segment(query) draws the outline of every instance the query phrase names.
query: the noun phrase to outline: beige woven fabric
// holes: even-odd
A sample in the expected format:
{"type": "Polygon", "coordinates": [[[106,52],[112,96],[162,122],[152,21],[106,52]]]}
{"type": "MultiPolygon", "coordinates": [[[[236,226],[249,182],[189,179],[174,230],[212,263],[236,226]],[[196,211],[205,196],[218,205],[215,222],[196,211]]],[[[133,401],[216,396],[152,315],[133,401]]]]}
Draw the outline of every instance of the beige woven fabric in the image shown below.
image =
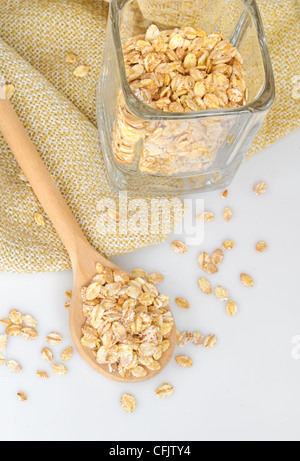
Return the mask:
{"type": "MultiPolygon", "coordinates": [[[[97,229],[97,203],[103,197],[115,198],[106,181],[100,145],[95,120],[95,93],[100,65],[108,7],[104,0],[0,0],[0,79],[16,86],[13,104],[90,242],[101,252],[109,257],[128,252],[141,247],[161,242],[171,230],[167,227],[158,235],[141,236],[135,234],[102,236],[97,229]],[[91,70],[89,75],[83,79],[73,76],[73,69],[80,64],[87,64],[91,70]],[[67,64],[64,56],[69,52],[77,53],[78,59],[77,64],[67,64]]],[[[43,212],[32,190],[16,176],[20,171],[4,140],[0,136],[0,270],[18,272],[55,271],[70,268],[69,259],[47,216],[45,227],[38,227],[33,220],[34,211],[43,212]]],[[[299,74],[299,34],[295,6],[293,0],[260,0],[259,3],[267,32],[277,81],[277,101],[254,145],[252,152],[263,148],[285,135],[299,125],[299,102],[292,99],[292,77],[299,74]]]]}

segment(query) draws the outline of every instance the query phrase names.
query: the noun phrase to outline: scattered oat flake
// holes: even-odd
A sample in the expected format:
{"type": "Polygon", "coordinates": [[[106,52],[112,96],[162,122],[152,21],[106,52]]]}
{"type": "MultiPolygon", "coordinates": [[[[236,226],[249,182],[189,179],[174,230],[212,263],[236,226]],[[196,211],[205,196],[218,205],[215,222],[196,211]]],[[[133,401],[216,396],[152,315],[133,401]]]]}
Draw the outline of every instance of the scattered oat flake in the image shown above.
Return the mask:
{"type": "Polygon", "coordinates": [[[12,84],[4,84],[0,89],[1,90],[0,93],[3,92],[4,92],[4,98],[8,100],[9,100],[13,97],[15,89],[14,85],[12,84]]]}
{"type": "Polygon", "coordinates": [[[196,346],[203,346],[204,344],[204,336],[198,331],[193,334],[192,343],[196,346]]]}
{"type": "Polygon", "coordinates": [[[265,252],[267,250],[268,246],[266,242],[262,241],[256,244],[256,251],[260,253],[265,252]]]}
{"type": "Polygon", "coordinates": [[[35,319],[30,315],[23,315],[22,318],[23,323],[28,327],[30,327],[35,328],[37,325],[37,323],[35,319]]]}
{"type": "Polygon", "coordinates": [[[9,317],[12,323],[17,325],[21,325],[22,323],[22,315],[18,310],[14,309],[12,309],[9,313],[9,317]]]}
{"type": "Polygon", "coordinates": [[[89,67],[84,65],[80,65],[74,70],[74,74],[76,77],[83,78],[88,75],[90,71],[89,67]]]}
{"type": "Polygon", "coordinates": [[[231,316],[231,317],[236,315],[238,310],[237,304],[233,301],[231,301],[227,303],[226,310],[229,316],[231,316]]]}
{"type": "Polygon", "coordinates": [[[235,242],[232,240],[227,240],[223,242],[223,248],[226,250],[230,250],[234,248],[235,246],[235,242]]]}
{"type": "Polygon", "coordinates": [[[147,273],[144,269],[138,268],[137,268],[133,270],[132,273],[134,277],[138,277],[145,278],[147,277],[147,273]]]}
{"type": "Polygon", "coordinates": [[[198,257],[198,259],[197,261],[199,266],[203,268],[203,266],[209,264],[211,262],[211,258],[210,257],[206,252],[202,252],[198,257]]]}
{"type": "Polygon", "coordinates": [[[188,356],[182,355],[176,357],[176,361],[179,366],[183,368],[190,368],[193,364],[193,362],[188,356]]]}
{"type": "Polygon", "coordinates": [[[252,277],[247,274],[243,273],[240,277],[241,281],[244,285],[248,287],[252,287],[254,286],[254,282],[252,278],[252,277]]]}
{"type": "Polygon", "coordinates": [[[67,361],[70,360],[73,355],[73,349],[74,348],[70,347],[66,349],[62,352],[61,357],[63,361],[67,361]]]}
{"type": "Polygon", "coordinates": [[[44,218],[41,213],[36,212],[35,214],[34,212],[34,219],[37,225],[40,226],[45,226],[45,222],[44,218]]]}
{"type": "Polygon", "coordinates": [[[58,364],[52,364],[52,368],[55,373],[59,375],[63,375],[67,374],[67,369],[64,365],[58,364]]]}
{"type": "Polygon", "coordinates": [[[186,331],[182,333],[179,333],[179,336],[177,336],[177,343],[178,347],[183,347],[187,344],[193,340],[193,336],[192,333],[186,331]]]}
{"type": "Polygon", "coordinates": [[[229,222],[232,218],[232,210],[230,208],[226,208],[223,213],[224,220],[227,222],[229,222]]]}
{"type": "Polygon", "coordinates": [[[49,377],[48,373],[44,371],[39,371],[39,369],[36,373],[39,378],[42,379],[49,379],[49,377]]]}
{"type": "Polygon", "coordinates": [[[224,258],[224,254],[222,250],[223,249],[216,249],[213,253],[211,257],[211,259],[212,263],[218,266],[219,265],[223,262],[224,258]]]}
{"type": "Polygon", "coordinates": [[[46,347],[42,349],[41,354],[43,359],[48,362],[52,362],[54,357],[54,355],[52,351],[47,347],[46,347]]]}
{"type": "Polygon", "coordinates": [[[11,324],[13,325],[10,325],[6,328],[5,332],[8,336],[15,337],[21,335],[22,325],[17,325],[11,324]]]}
{"type": "Polygon", "coordinates": [[[58,333],[52,332],[54,333],[50,333],[46,338],[46,340],[49,344],[56,345],[57,345],[61,343],[63,339],[62,335],[61,335],[58,333]]]}
{"type": "Polygon", "coordinates": [[[226,197],[227,199],[228,194],[228,190],[226,189],[221,195],[221,197],[225,199],[226,197]]]}
{"type": "Polygon", "coordinates": [[[178,297],[177,299],[176,297],[176,301],[175,299],[177,305],[181,308],[187,310],[190,308],[190,304],[189,303],[186,299],[178,297]]]}
{"type": "Polygon", "coordinates": [[[217,340],[216,336],[214,335],[208,335],[204,340],[204,344],[203,344],[205,348],[210,349],[214,348],[216,346],[217,340]]]}
{"type": "Polygon", "coordinates": [[[174,252],[180,255],[181,255],[187,252],[187,247],[185,243],[181,241],[174,241],[171,243],[171,247],[174,252]]]}
{"type": "Polygon", "coordinates": [[[265,182],[260,182],[256,184],[253,189],[255,194],[257,195],[261,195],[265,193],[267,189],[267,186],[265,182]]]}
{"type": "Polygon", "coordinates": [[[197,216],[197,220],[201,222],[207,223],[212,221],[214,218],[215,217],[213,213],[206,211],[197,216]]]}
{"type": "Polygon", "coordinates": [[[0,365],[3,365],[4,361],[5,363],[5,358],[0,352],[0,365]]]}
{"type": "Polygon", "coordinates": [[[127,413],[131,413],[135,410],[136,406],[136,400],[132,395],[128,394],[123,394],[121,398],[121,405],[125,412],[126,411],[127,413]]]}
{"type": "Polygon", "coordinates": [[[207,264],[204,264],[202,267],[202,268],[204,271],[210,274],[214,274],[218,272],[219,270],[217,266],[211,262],[207,264]]]}
{"type": "Polygon", "coordinates": [[[10,372],[15,373],[21,373],[22,369],[22,367],[17,361],[11,360],[12,361],[8,361],[6,364],[10,371],[10,372]]]}
{"type": "Polygon", "coordinates": [[[7,345],[7,343],[8,339],[6,335],[0,335],[0,352],[2,352],[6,349],[7,345]]]}
{"type": "Polygon", "coordinates": [[[69,300],[71,300],[72,296],[72,291],[71,290],[67,290],[65,293],[66,298],[69,300]]]}
{"type": "Polygon", "coordinates": [[[173,394],[174,392],[174,388],[172,385],[165,383],[164,384],[156,389],[156,395],[161,398],[167,398],[173,394]]]}
{"type": "Polygon", "coordinates": [[[3,326],[7,326],[11,325],[12,322],[11,321],[9,318],[4,318],[0,320],[0,324],[5,325],[3,326]]]}
{"type": "Polygon", "coordinates": [[[206,279],[204,278],[200,278],[198,282],[199,287],[203,293],[207,294],[208,295],[212,294],[212,290],[210,282],[206,279]]]}
{"type": "Polygon", "coordinates": [[[227,290],[226,290],[220,286],[218,286],[215,290],[215,294],[218,300],[223,301],[227,301],[228,299],[228,294],[227,290]]]}
{"type": "Polygon", "coordinates": [[[75,63],[77,59],[77,55],[74,53],[69,53],[67,54],[66,54],[65,58],[66,62],[71,64],[75,63]]]}
{"type": "Polygon", "coordinates": [[[19,400],[23,402],[28,400],[28,399],[27,395],[23,392],[18,392],[17,395],[19,399],[19,400]]]}
{"type": "Polygon", "coordinates": [[[153,273],[148,276],[148,282],[149,282],[155,285],[158,285],[164,281],[164,276],[162,274],[158,273],[153,273]]]}
{"type": "Polygon", "coordinates": [[[28,327],[26,328],[22,328],[21,330],[21,334],[25,339],[29,340],[33,340],[37,339],[38,335],[38,332],[33,328],[28,327]]]}

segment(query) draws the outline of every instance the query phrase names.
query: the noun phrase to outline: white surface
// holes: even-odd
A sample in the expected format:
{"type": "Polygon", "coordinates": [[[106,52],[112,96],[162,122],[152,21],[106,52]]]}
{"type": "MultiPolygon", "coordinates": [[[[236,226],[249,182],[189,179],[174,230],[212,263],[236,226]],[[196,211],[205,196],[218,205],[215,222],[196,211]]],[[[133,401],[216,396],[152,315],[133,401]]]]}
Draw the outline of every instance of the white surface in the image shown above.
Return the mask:
{"type": "Polygon", "coordinates": [[[19,338],[11,340],[6,353],[7,358],[19,360],[25,369],[21,375],[11,375],[5,366],[0,367],[0,440],[171,440],[300,440],[299,416],[300,404],[299,384],[300,374],[300,361],[292,358],[292,338],[300,334],[299,273],[300,251],[299,247],[300,153],[300,129],[265,151],[244,162],[232,186],[227,200],[220,199],[220,193],[206,194],[204,207],[216,213],[216,221],[207,225],[204,244],[195,246],[185,256],[176,256],[170,249],[168,243],[136,252],[117,259],[122,268],[145,267],[149,272],[160,270],[167,276],[160,290],[170,295],[178,329],[201,330],[204,334],[215,333],[218,337],[218,346],[210,352],[190,345],[176,352],[186,353],[194,359],[194,367],[188,370],[181,369],[174,361],[157,377],[151,381],[135,385],[124,385],[107,380],[90,369],[76,354],[67,365],[70,371],[67,376],[57,376],[51,372],[49,381],[42,381],[35,375],[36,369],[49,370],[49,365],[40,358],[40,350],[45,345],[44,336],[51,331],[60,331],[65,338],[63,345],[54,347],[58,362],[60,352],[71,343],[68,327],[68,315],[64,308],[64,291],[71,288],[72,273],[29,275],[0,274],[0,288],[1,294],[0,317],[5,317],[10,309],[14,307],[34,315],[39,322],[40,339],[31,343],[19,338]],[[209,277],[214,286],[220,283],[229,290],[240,309],[236,318],[229,318],[222,303],[201,293],[196,283],[202,272],[196,262],[196,257],[201,250],[213,251],[227,238],[234,238],[238,247],[228,253],[218,275],[209,277]],[[128,415],[120,408],[119,399],[124,391],[136,395],[138,405],[134,414],[128,415]],[[175,394],[167,400],[159,400],[153,391],[165,381],[175,386],[175,394]],[[269,189],[263,197],[256,197],[251,190],[258,179],[266,181],[269,189]],[[256,286],[252,289],[241,286],[239,274],[244,271],[253,275],[256,286]],[[186,297],[191,303],[191,311],[182,311],[173,303],[176,296],[186,297]],[[234,217],[231,223],[224,223],[221,213],[227,203],[233,209],[234,217]],[[258,240],[267,240],[270,249],[264,254],[255,253],[254,246],[258,240]],[[28,392],[29,400],[25,403],[19,402],[16,396],[17,391],[28,392]]]}

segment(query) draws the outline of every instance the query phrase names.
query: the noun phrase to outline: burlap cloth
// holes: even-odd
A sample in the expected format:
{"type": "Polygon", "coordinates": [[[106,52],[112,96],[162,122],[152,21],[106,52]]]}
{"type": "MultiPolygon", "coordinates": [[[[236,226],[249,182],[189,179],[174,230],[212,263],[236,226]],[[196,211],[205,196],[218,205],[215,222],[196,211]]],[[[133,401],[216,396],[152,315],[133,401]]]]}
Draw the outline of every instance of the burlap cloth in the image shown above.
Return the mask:
{"type": "MultiPolygon", "coordinates": [[[[0,0],[0,77],[3,82],[15,84],[15,92],[12,102],[25,126],[85,233],[92,245],[108,257],[160,242],[167,236],[170,229],[163,229],[159,235],[100,235],[95,224],[97,217],[97,203],[103,197],[116,197],[107,184],[95,118],[95,94],[100,66],[108,8],[107,3],[102,0],[0,0]],[[88,76],[83,79],[73,76],[73,69],[80,64],[86,64],[91,70],[88,76]],[[67,64],[65,58],[67,52],[77,53],[78,60],[76,64],[67,64]]],[[[43,212],[30,187],[18,177],[20,170],[6,144],[0,135],[0,270],[15,272],[57,271],[70,268],[69,258],[49,220],[45,217],[46,227],[38,227],[32,217],[36,211],[43,212]]],[[[299,126],[299,99],[292,99],[294,76],[300,75],[299,62],[299,18],[296,11],[296,2],[291,0],[258,0],[266,29],[276,77],[277,89],[277,100],[257,138],[251,151],[253,153],[269,145],[299,126]]]]}

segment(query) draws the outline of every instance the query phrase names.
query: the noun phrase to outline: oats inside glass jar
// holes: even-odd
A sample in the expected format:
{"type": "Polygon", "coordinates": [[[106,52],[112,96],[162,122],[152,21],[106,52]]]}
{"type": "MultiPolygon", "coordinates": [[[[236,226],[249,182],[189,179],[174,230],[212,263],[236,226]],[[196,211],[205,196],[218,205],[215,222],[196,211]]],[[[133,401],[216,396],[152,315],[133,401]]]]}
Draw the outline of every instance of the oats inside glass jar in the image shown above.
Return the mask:
{"type": "Polygon", "coordinates": [[[146,377],[149,371],[155,371],[161,368],[160,359],[170,346],[169,337],[174,325],[174,320],[169,307],[169,298],[165,295],[159,293],[155,285],[149,282],[147,277],[137,277],[130,279],[128,275],[121,271],[113,271],[98,264],[97,269],[98,273],[87,287],[83,288],[81,294],[83,305],[82,310],[86,320],[82,328],[82,335],[81,342],[83,346],[91,349],[97,362],[102,365],[107,363],[110,373],[117,373],[124,378],[134,377],[141,378],[146,377]]]}
{"type": "MultiPolygon", "coordinates": [[[[248,94],[242,57],[238,50],[219,32],[208,34],[201,29],[186,27],[160,31],[157,26],[151,25],[145,34],[130,38],[123,47],[126,75],[132,91],[142,102],[160,111],[178,113],[239,107],[247,103],[248,94]]],[[[141,172],[171,175],[194,171],[205,171],[213,164],[217,150],[225,140],[233,122],[216,117],[207,119],[201,122],[189,119],[183,119],[168,123],[161,121],[146,122],[137,117],[129,111],[121,91],[118,96],[117,114],[113,131],[113,149],[116,161],[125,165],[138,165],[141,172]]]]}

